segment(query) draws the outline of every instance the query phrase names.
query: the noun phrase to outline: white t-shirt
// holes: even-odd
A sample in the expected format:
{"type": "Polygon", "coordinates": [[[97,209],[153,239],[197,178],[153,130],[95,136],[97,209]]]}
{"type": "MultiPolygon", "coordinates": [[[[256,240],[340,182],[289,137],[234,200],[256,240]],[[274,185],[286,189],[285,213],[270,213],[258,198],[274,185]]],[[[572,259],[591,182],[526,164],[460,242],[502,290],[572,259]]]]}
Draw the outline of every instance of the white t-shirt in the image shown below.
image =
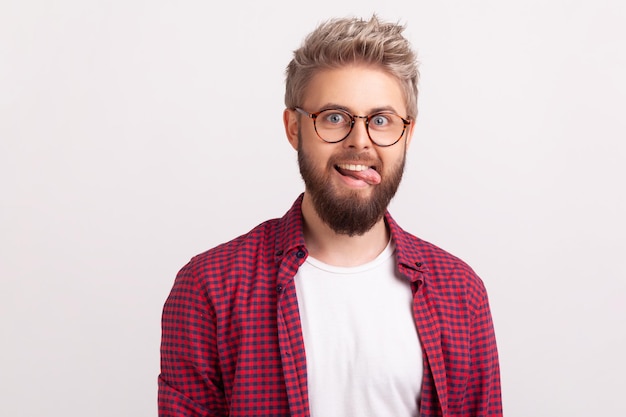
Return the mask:
{"type": "Polygon", "coordinates": [[[391,242],[375,260],[357,267],[337,267],[325,264],[309,256],[296,275],[295,281],[307,361],[307,374],[311,417],[392,417],[418,417],[418,402],[423,374],[422,353],[412,313],[412,294],[409,282],[398,274],[395,267],[394,247],[391,242]]]}

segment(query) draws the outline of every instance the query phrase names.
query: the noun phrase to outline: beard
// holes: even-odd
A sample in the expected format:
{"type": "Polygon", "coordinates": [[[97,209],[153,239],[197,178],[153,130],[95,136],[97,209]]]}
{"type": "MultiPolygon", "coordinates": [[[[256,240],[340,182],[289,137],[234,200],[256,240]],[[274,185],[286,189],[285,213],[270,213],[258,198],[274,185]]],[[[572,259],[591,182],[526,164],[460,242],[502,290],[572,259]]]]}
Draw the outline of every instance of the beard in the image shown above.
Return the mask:
{"type": "MultiPolygon", "coordinates": [[[[298,152],[298,160],[300,172],[316,213],[335,233],[351,236],[357,236],[362,235],[371,229],[384,215],[390,202],[395,195],[401,181],[405,164],[406,152],[398,163],[387,173],[379,172],[382,178],[380,183],[376,185],[368,197],[363,196],[361,190],[337,190],[330,180],[332,172],[339,161],[363,162],[371,165],[371,157],[352,151],[348,151],[330,158],[325,171],[317,171],[313,161],[303,148],[301,135],[299,135],[298,152]]],[[[379,170],[382,166],[382,162],[379,158],[374,164],[379,170]]]]}

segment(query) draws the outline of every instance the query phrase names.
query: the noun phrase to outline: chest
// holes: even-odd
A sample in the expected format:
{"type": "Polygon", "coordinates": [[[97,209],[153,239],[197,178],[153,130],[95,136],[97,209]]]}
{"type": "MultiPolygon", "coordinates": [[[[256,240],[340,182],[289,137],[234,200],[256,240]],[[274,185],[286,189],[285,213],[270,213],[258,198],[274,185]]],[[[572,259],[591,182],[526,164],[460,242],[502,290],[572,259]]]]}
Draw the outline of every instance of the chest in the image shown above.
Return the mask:
{"type": "Polygon", "coordinates": [[[412,311],[413,298],[409,283],[395,272],[393,262],[372,269],[347,273],[329,273],[313,266],[303,266],[296,277],[295,281],[307,362],[308,385],[312,416],[355,415],[364,416],[415,415],[422,379],[422,354],[412,311]]]}

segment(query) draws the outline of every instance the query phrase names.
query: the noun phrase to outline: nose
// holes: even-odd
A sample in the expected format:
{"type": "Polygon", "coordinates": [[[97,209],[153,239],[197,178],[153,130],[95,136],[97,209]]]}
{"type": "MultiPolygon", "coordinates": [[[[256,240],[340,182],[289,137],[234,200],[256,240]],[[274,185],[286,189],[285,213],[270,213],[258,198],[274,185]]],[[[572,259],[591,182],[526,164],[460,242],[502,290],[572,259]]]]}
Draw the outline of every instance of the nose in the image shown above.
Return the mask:
{"type": "Polygon", "coordinates": [[[370,147],[371,143],[367,129],[367,116],[354,116],[355,123],[351,131],[348,136],[343,142],[345,147],[362,149],[366,149],[370,147]]]}

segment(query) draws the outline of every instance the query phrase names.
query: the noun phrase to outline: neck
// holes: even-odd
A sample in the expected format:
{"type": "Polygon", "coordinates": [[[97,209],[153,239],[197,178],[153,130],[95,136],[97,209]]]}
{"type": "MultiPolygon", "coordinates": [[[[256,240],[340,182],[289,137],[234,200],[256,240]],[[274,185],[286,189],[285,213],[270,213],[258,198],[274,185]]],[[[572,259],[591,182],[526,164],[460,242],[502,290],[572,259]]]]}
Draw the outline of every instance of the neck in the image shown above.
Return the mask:
{"type": "Polygon", "coordinates": [[[337,233],[328,226],[318,215],[312,203],[310,196],[305,192],[302,204],[302,211],[304,223],[304,238],[310,255],[319,260],[330,265],[346,267],[357,266],[375,259],[387,246],[390,236],[383,218],[378,221],[372,228],[362,235],[352,236],[337,233]]]}

